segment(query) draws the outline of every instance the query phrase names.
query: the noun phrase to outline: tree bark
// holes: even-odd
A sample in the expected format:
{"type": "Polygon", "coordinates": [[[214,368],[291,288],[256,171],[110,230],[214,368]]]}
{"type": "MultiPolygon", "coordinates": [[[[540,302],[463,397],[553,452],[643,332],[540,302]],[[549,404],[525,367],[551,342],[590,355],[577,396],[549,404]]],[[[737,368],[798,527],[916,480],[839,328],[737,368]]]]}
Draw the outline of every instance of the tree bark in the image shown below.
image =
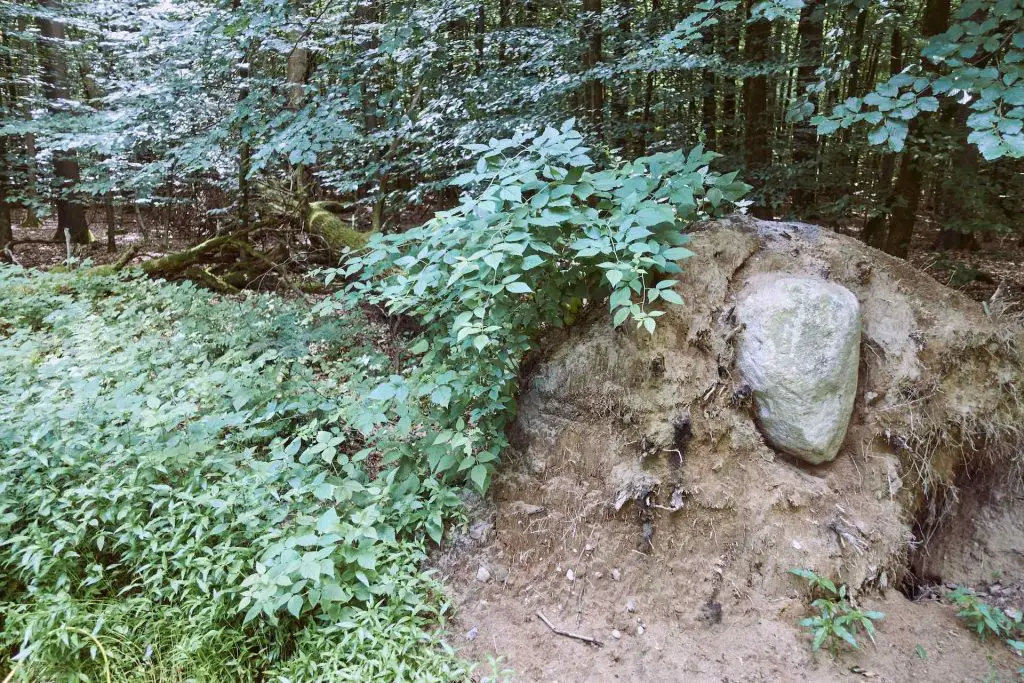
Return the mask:
{"type": "MultiPolygon", "coordinates": [[[[901,160],[896,185],[896,200],[890,219],[885,244],[885,251],[893,255],[904,258],[908,255],[913,233],[920,196],[923,173],[923,160],[921,154],[924,150],[924,145],[916,140],[921,128],[921,114],[912,120],[908,127],[907,144],[901,160]]],[[[950,0],[927,0],[922,25],[922,35],[927,38],[943,33],[948,29],[950,12],[950,0]]],[[[935,67],[930,61],[925,59],[922,66],[927,70],[934,71],[935,67]]]]}
{"type": "MultiPolygon", "coordinates": [[[[702,127],[704,135],[705,147],[709,149],[717,149],[717,126],[718,122],[717,95],[715,72],[714,68],[706,68],[702,71],[701,78],[702,112],[702,127]]],[[[713,29],[708,34],[707,39],[712,52],[714,52],[717,31],[713,29]]]]}
{"type": "MultiPolygon", "coordinates": [[[[744,97],[746,125],[744,140],[747,169],[755,183],[771,163],[771,152],[769,144],[767,76],[761,74],[746,78],[744,85],[744,97]]],[[[747,64],[763,67],[769,54],[771,34],[771,25],[769,21],[761,20],[746,25],[744,57],[747,64]]],[[[752,207],[752,212],[755,216],[766,218],[771,216],[771,210],[766,201],[752,207]]],[[[753,5],[753,0],[747,0],[748,18],[753,5]]]]}
{"type": "MultiPolygon", "coordinates": [[[[53,239],[64,242],[66,230],[73,244],[89,244],[93,239],[89,229],[84,205],[78,195],[76,187],[80,180],[80,170],[75,150],[54,151],[54,170],[57,187],[57,203],[58,226],[53,239]]],[[[61,21],[47,17],[40,17],[36,19],[42,38],[43,89],[53,111],[59,111],[62,102],[70,99],[67,64],[64,55],[65,27],[61,21]]],[[[60,10],[60,0],[41,0],[40,5],[54,14],[60,10]]]]}
{"type": "MultiPolygon", "coordinates": [[[[585,46],[583,58],[583,67],[585,71],[595,68],[602,60],[602,42],[601,17],[602,9],[601,0],[583,0],[582,10],[586,15],[584,19],[583,32],[585,46]]],[[[604,89],[602,81],[596,78],[589,78],[584,84],[584,108],[587,115],[595,129],[599,138],[603,137],[603,123],[604,89]]]]}
{"type": "MultiPolygon", "coordinates": [[[[8,157],[9,150],[9,137],[0,135],[0,261],[6,258],[4,253],[7,247],[13,240],[10,198],[12,184],[10,170],[12,166],[8,157]]],[[[6,36],[0,32],[0,48],[3,54],[3,64],[10,80],[10,85],[6,93],[0,88],[0,111],[13,111],[15,104],[15,93],[13,85],[14,77],[13,70],[10,59],[6,51],[6,36]]]]}
{"type": "Polygon", "coordinates": [[[479,77],[484,71],[485,48],[486,16],[485,11],[485,2],[480,2],[478,6],[474,32],[475,61],[474,68],[474,74],[479,77]]]}
{"type": "MultiPolygon", "coordinates": [[[[302,35],[295,34],[291,37],[295,44],[287,59],[286,67],[287,107],[294,114],[301,110],[305,101],[305,87],[311,67],[311,51],[301,44],[302,35]]],[[[309,176],[305,164],[300,162],[294,166],[293,175],[296,202],[297,206],[295,220],[301,233],[306,230],[309,210],[309,176]]]]}
{"type": "MultiPolygon", "coordinates": [[[[797,89],[799,94],[803,94],[809,85],[816,81],[816,70],[821,66],[823,55],[823,37],[825,6],[824,0],[811,0],[801,9],[798,27],[799,57],[799,65],[797,71],[797,89]]],[[[797,182],[791,198],[794,211],[801,211],[813,206],[816,192],[818,162],[817,157],[818,148],[816,131],[808,118],[796,124],[793,134],[793,161],[797,176],[797,182]]],[[[811,102],[817,106],[816,98],[812,97],[811,102]]]]}
{"type": "MultiPolygon", "coordinates": [[[[896,155],[890,152],[884,152],[883,156],[878,184],[879,191],[875,194],[881,198],[880,207],[867,218],[862,235],[863,241],[873,247],[880,249],[884,248],[888,232],[887,218],[894,199],[894,194],[892,183],[895,170],[896,155]]],[[[889,68],[890,76],[900,72],[903,67],[903,42],[899,26],[895,25],[892,30],[890,45],[890,59],[889,68]]]]}

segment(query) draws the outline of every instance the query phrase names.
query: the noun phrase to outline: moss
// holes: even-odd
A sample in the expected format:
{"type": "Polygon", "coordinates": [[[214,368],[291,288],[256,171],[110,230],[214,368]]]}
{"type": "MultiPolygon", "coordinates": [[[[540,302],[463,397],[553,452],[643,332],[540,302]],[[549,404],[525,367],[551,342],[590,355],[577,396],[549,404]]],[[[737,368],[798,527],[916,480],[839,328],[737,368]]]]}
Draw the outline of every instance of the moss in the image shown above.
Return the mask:
{"type": "Polygon", "coordinates": [[[353,250],[362,249],[366,244],[370,234],[360,232],[348,226],[343,219],[330,210],[338,207],[336,202],[315,202],[310,204],[309,225],[311,232],[321,235],[331,249],[340,252],[347,247],[353,250]]]}

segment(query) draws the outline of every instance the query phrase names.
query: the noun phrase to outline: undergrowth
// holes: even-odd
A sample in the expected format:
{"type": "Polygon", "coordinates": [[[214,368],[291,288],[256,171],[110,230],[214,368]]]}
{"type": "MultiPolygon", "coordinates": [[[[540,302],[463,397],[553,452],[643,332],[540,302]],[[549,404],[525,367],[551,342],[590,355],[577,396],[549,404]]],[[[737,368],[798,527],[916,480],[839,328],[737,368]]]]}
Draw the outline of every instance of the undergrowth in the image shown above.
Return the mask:
{"type": "Polygon", "coordinates": [[[817,615],[801,620],[800,625],[811,632],[812,638],[812,650],[817,651],[825,644],[834,655],[843,643],[855,649],[859,648],[857,636],[863,633],[873,642],[876,631],[874,621],[883,619],[885,615],[881,612],[861,609],[852,603],[846,585],[837,586],[834,582],[807,569],[790,569],[791,573],[806,580],[812,599],[811,605],[816,611],[817,615]]]}
{"type": "Polygon", "coordinates": [[[1003,609],[989,605],[968,588],[958,587],[945,595],[959,610],[957,616],[964,621],[965,625],[983,639],[992,636],[1003,641],[1017,654],[1024,655],[1024,614],[1018,609],[1003,609]]]}
{"type": "Polygon", "coordinates": [[[16,680],[218,681],[233,680],[456,680],[466,668],[441,647],[435,628],[447,610],[430,578],[420,573],[427,536],[440,537],[443,517],[457,502],[454,492],[412,473],[389,470],[374,479],[365,464],[375,456],[374,442],[351,427],[350,412],[358,409],[360,387],[376,385],[389,362],[372,348],[374,331],[357,312],[313,327],[300,309],[267,295],[217,301],[196,287],[80,273],[47,274],[0,268],[0,568],[0,646],[17,667],[16,680]]]}
{"type": "Polygon", "coordinates": [[[10,657],[18,680],[149,681],[458,681],[472,670],[445,645],[441,633],[447,608],[440,589],[422,569],[428,542],[440,542],[446,519],[458,513],[457,485],[465,481],[484,491],[505,442],[504,427],[514,414],[518,365],[540,334],[566,323],[586,302],[608,299],[615,326],[630,323],[653,334],[662,302],[681,303],[671,278],[688,252],[687,223],[731,210],[749,186],[708,168],[715,155],[702,149],[662,154],[596,171],[571,121],[560,127],[474,147],[481,157],[474,171],[455,180],[481,189],[422,227],[398,235],[378,236],[327,279],[352,278],[340,296],[307,310],[264,295],[219,300],[193,287],[85,271],[57,274],[0,268],[0,542],[0,647],[10,657]],[[358,311],[367,304],[417,319],[419,333],[393,361],[374,349],[375,330],[358,311]]]}

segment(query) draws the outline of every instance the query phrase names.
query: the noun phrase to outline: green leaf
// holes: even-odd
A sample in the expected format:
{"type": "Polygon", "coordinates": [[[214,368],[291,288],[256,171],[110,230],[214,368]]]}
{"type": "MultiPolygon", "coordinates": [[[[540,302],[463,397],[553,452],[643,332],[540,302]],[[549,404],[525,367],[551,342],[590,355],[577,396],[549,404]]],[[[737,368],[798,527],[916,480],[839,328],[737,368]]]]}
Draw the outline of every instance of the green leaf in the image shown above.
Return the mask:
{"type": "Polygon", "coordinates": [[[516,281],[505,285],[505,289],[509,292],[515,294],[520,294],[531,293],[534,291],[525,283],[520,281],[516,281]]]}
{"type": "Polygon", "coordinates": [[[487,469],[485,465],[479,464],[472,468],[470,475],[470,479],[479,491],[484,491],[487,479],[487,469]]]}
{"type": "Polygon", "coordinates": [[[684,247],[672,247],[662,251],[661,255],[668,260],[677,261],[689,258],[695,255],[692,251],[684,247]]]}
{"type": "Polygon", "coordinates": [[[617,286],[623,279],[623,275],[621,271],[617,270],[609,270],[605,272],[605,276],[613,288],[617,286]]]}
{"type": "Polygon", "coordinates": [[[683,298],[672,289],[662,289],[661,292],[661,297],[667,301],[674,304],[681,305],[684,303],[683,298]]]}
{"type": "Polygon", "coordinates": [[[537,255],[529,255],[524,258],[522,264],[522,270],[527,271],[544,263],[545,262],[543,258],[537,255]]]}

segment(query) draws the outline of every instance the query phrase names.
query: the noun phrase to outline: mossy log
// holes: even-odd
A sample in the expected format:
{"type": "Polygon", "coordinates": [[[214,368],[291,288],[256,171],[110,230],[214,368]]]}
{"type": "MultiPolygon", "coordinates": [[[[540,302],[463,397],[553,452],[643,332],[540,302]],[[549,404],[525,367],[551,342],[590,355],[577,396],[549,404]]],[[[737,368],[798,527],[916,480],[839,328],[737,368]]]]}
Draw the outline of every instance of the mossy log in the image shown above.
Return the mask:
{"type": "Polygon", "coordinates": [[[225,246],[237,246],[238,235],[225,235],[209,239],[191,248],[146,261],[140,264],[140,268],[147,274],[153,276],[167,276],[176,274],[202,261],[212,253],[225,246]]]}
{"type": "Polygon", "coordinates": [[[365,246],[369,238],[369,234],[358,231],[347,225],[345,220],[338,215],[338,211],[343,207],[336,202],[328,201],[310,203],[308,222],[310,232],[321,237],[331,251],[340,252],[346,248],[357,250],[365,246]]]}

